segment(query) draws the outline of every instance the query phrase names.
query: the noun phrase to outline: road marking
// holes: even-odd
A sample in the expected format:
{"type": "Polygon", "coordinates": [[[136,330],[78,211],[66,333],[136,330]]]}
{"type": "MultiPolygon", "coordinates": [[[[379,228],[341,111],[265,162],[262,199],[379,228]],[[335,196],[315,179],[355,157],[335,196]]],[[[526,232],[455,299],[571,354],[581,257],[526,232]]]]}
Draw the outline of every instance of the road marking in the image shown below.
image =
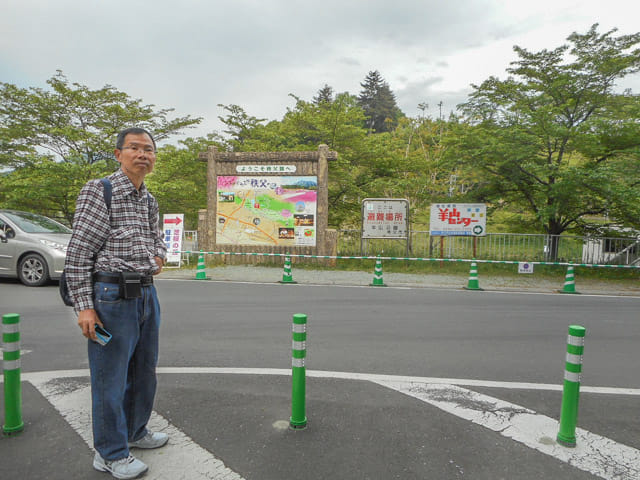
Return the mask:
{"type": "MultiPolygon", "coordinates": [[[[563,384],[528,383],[526,382],[511,382],[468,379],[405,376],[377,374],[364,374],[348,372],[336,372],[307,370],[307,376],[312,376],[326,378],[335,378],[353,380],[363,380],[375,382],[380,381],[393,381],[410,382],[430,384],[442,384],[462,386],[528,390],[563,391],[563,384]]],[[[592,393],[618,395],[623,395],[640,396],[640,389],[616,387],[602,387],[581,385],[579,390],[583,393],[592,393]]]]}
{"type": "Polygon", "coordinates": [[[437,407],[444,411],[492,430],[545,454],[549,455],[580,469],[609,480],[634,480],[640,478],[640,450],[625,445],[582,429],[576,429],[577,446],[573,448],[565,448],[554,442],[558,431],[558,421],[521,406],[452,385],[403,382],[377,381],[376,383],[413,397],[437,407]]]}
{"type": "MultiPolygon", "coordinates": [[[[373,382],[384,381],[409,382],[431,384],[441,384],[471,387],[482,387],[527,390],[562,391],[563,384],[555,384],[494,381],[470,379],[464,379],[429,377],[409,376],[314,370],[306,370],[306,376],[311,377],[369,381],[373,382]]],[[[157,374],[236,374],[259,375],[277,375],[286,376],[291,375],[291,369],[261,368],[207,367],[157,367],[157,374]]],[[[35,372],[22,372],[22,378],[27,381],[36,382],[43,378],[58,378],[89,377],[89,369],[79,369],[77,370],[70,370],[35,372]]],[[[583,393],[640,396],[640,389],[617,387],[604,387],[581,385],[579,390],[583,393]]],[[[0,383],[4,382],[2,376],[0,376],[0,383]]]]}
{"type": "MultiPolygon", "coordinates": [[[[226,467],[223,462],[204,449],[159,414],[153,412],[149,424],[150,429],[167,433],[170,437],[169,443],[161,449],[155,450],[134,449],[134,455],[144,462],[150,464],[151,468],[147,478],[153,479],[190,480],[245,480],[240,475],[226,467]]],[[[41,374],[37,376],[30,374],[30,381],[61,414],[91,449],[93,444],[90,407],[91,403],[90,386],[87,379],[67,378],[41,374]]]]}
{"type": "Polygon", "coordinates": [[[510,294],[525,295],[552,295],[561,298],[599,298],[597,299],[606,298],[617,298],[615,299],[626,298],[636,299],[640,298],[637,294],[609,294],[587,293],[581,293],[578,297],[570,295],[565,295],[559,294],[557,291],[553,292],[530,291],[532,292],[525,291],[499,290],[486,290],[485,288],[484,292],[487,293],[510,294]]]}
{"type": "MultiPolygon", "coordinates": [[[[309,377],[368,381],[418,399],[459,417],[480,425],[543,453],[607,480],[634,480],[640,477],[640,450],[625,445],[582,429],[576,429],[577,447],[572,449],[557,445],[555,440],[558,430],[558,421],[521,406],[465,389],[460,386],[542,390],[562,390],[562,385],[404,376],[306,370],[309,377]]],[[[184,472],[189,472],[189,479],[243,480],[238,474],[225,467],[223,463],[201,447],[162,417],[154,412],[150,424],[151,428],[167,431],[171,436],[171,444],[161,450],[165,454],[159,457],[154,451],[141,451],[140,458],[150,460],[161,476],[152,478],[184,478],[184,472]],[[203,463],[207,468],[193,468],[203,463]]],[[[89,371],[85,369],[23,373],[23,379],[34,384],[91,447],[90,402],[89,387],[86,380],[73,380],[82,377],[89,377],[89,371]]],[[[158,374],[225,374],[290,376],[291,369],[198,367],[158,367],[158,374]]],[[[640,396],[640,389],[580,386],[582,392],[616,395],[640,396]]]]}
{"type": "MultiPolygon", "coordinates": [[[[516,295],[549,295],[561,298],[612,298],[626,298],[639,299],[640,295],[633,293],[608,294],[588,293],[583,293],[578,297],[570,295],[560,295],[556,290],[552,291],[530,291],[524,290],[528,287],[522,287],[522,290],[503,290],[498,287],[487,290],[486,287],[483,293],[511,294],[516,295]]],[[[456,291],[465,292],[463,286],[447,285],[426,285],[406,283],[401,282],[397,285],[389,285],[387,290],[392,289],[410,290],[414,289],[429,290],[444,290],[458,292],[456,291]]],[[[350,288],[374,288],[368,285],[343,284],[329,283],[302,283],[298,282],[299,283],[290,285],[301,287],[327,287],[350,288]]],[[[279,285],[277,281],[270,282],[264,281],[251,281],[216,279],[212,279],[208,284],[215,283],[248,284],[253,285],[279,285]]],[[[158,278],[157,280],[167,281],[188,282],[194,282],[195,278],[158,278]]]]}
{"type": "MultiPolygon", "coordinates": [[[[212,279],[207,284],[216,283],[228,283],[232,284],[255,285],[275,286],[280,287],[281,283],[275,282],[245,281],[235,280],[212,279]]],[[[328,284],[297,283],[288,285],[296,287],[329,287],[352,288],[372,288],[368,285],[352,285],[346,284],[344,285],[328,284]]],[[[163,278],[159,280],[167,281],[190,282],[194,279],[163,278]]],[[[410,290],[413,287],[405,286],[390,286],[390,289],[410,290]]]]}

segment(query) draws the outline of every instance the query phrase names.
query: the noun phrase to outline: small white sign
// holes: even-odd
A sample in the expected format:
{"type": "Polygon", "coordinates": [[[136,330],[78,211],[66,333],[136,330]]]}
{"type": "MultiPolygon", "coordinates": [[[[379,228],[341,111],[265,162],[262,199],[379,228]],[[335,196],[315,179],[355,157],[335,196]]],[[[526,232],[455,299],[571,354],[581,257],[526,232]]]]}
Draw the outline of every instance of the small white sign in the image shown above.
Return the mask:
{"type": "Polygon", "coordinates": [[[181,257],[182,243],[184,228],[184,214],[165,214],[163,217],[163,231],[165,244],[167,247],[167,263],[181,263],[181,257]]]}
{"type": "Polygon", "coordinates": [[[241,173],[270,173],[274,174],[291,173],[295,173],[297,169],[295,165],[236,165],[236,172],[241,173]]]}
{"type": "Polygon", "coordinates": [[[532,263],[526,262],[519,262],[518,265],[518,273],[534,274],[534,266],[532,263]]]}

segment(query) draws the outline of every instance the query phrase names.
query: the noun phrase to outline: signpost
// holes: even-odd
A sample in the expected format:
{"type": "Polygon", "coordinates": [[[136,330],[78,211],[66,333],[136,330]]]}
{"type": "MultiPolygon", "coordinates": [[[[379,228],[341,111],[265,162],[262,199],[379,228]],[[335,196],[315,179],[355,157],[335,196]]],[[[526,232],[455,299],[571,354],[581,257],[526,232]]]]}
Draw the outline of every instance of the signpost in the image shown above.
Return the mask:
{"type": "Polygon", "coordinates": [[[165,214],[163,217],[163,226],[164,240],[168,250],[166,261],[168,263],[178,263],[179,267],[181,264],[181,257],[182,243],[184,228],[184,214],[165,214]]]}
{"type": "Polygon", "coordinates": [[[368,198],[363,200],[362,207],[361,248],[362,251],[362,240],[367,239],[403,239],[407,240],[407,252],[409,248],[409,202],[405,199],[381,198],[368,198]]]}

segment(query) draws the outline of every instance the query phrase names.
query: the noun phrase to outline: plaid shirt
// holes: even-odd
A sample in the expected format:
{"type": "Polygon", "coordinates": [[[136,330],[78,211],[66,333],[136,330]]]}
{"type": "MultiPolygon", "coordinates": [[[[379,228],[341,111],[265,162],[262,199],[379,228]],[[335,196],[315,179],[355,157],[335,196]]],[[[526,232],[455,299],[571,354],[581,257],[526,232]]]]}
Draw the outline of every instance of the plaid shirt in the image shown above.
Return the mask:
{"type": "Polygon", "coordinates": [[[94,272],[113,272],[132,271],[147,275],[159,270],[154,256],[165,258],[167,250],[159,224],[159,205],[142,183],[139,192],[121,169],[108,177],[112,185],[111,213],[107,209],[104,197],[104,189],[100,180],[91,180],[82,189],[77,199],[73,225],[73,232],[67,251],[65,266],[68,287],[76,312],[94,308],[93,299],[93,283],[92,276],[94,272]]]}

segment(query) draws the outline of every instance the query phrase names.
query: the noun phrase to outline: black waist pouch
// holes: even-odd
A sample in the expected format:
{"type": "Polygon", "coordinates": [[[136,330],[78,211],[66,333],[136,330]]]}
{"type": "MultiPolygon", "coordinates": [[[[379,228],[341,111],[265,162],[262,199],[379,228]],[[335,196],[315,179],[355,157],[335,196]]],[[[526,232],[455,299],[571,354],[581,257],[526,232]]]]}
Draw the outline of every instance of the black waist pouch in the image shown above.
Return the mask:
{"type": "Polygon", "coordinates": [[[141,277],[140,273],[132,272],[121,272],[119,282],[120,293],[120,297],[124,299],[140,298],[142,296],[141,277]]]}

